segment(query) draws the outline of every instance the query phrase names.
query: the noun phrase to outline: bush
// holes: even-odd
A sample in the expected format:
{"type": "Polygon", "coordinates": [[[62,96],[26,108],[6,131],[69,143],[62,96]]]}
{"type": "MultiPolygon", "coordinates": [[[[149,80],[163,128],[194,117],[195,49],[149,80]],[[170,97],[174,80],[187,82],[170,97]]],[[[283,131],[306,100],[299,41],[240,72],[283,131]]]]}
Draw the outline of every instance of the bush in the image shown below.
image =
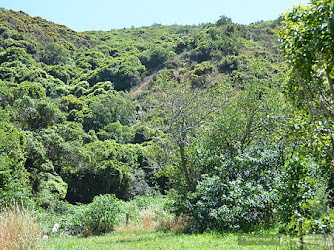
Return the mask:
{"type": "Polygon", "coordinates": [[[273,206],[273,201],[276,197],[275,191],[267,191],[262,185],[244,181],[243,179],[239,178],[233,181],[222,181],[219,177],[215,176],[211,177],[205,177],[197,186],[196,192],[190,200],[192,204],[192,214],[196,220],[200,222],[201,229],[211,228],[222,229],[224,228],[237,229],[241,228],[246,229],[256,224],[267,222],[271,217],[273,206]]]}
{"type": "Polygon", "coordinates": [[[119,200],[113,195],[107,194],[105,195],[101,195],[94,198],[93,202],[87,205],[73,206],[74,210],[70,211],[74,214],[72,215],[68,215],[63,222],[60,229],[65,229],[68,234],[75,235],[82,235],[86,236],[93,235],[97,235],[109,232],[113,230],[116,219],[116,216],[119,212],[119,200]]]}
{"type": "Polygon", "coordinates": [[[13,208],[8,208],[0,214],[0,249],[34,249],[41,245],[41,241],[42,237],[41,229],[38,223],[36,223],[35,219],[30,212],[21,208],[14,206],[13,208]]]}
{"type": "Polygon", "coordinates": [[[323,171],[319,165],[310,158],[306,158],[301,154],[297,153],[287,161],[285,163],[281,177],[281,184],[277,189],[279,197],[278,212],[280,216],[280,220],[281,224],[280,229],[281,233],[288,233],[294,235],[308,233],[329,233],[330,221],[329,199],[330,195],[327,185],[328,181],[324,176],[323,171]]]}
{"type": "Polygon", "coordinates": [[[186,192],[180,184],[174,185],[174,189],[170,192],[171,198],[175,201],[174,205],[178,213],[184,213],[195,218],[198,224],[198,230],[202,231],[207,228],[214,229],[237,229],[248,230],[257,225],[267,225],[271,223],[274,216],[274,207],[277,202],[277,194],[276,189],[279,184],[279,178],[281,174],[281,157],[278,149],[268,149],[262,145],[258,145],[248,148],[244,153],[239,155],[233,159],[223,153],[219,154],[216,149],[212,150],[207,147],[197,145],[189,153],[187,158],[189,166],[197,166],[193,171],[193,179],[197,186],[193,192],[186,192]]]}
{"type": "Polygon", "coordinates": [[[36,212],[46,234],[51,235],[59,234],[60,235],[69,235],[86,236],[102,234],[113,230],[122,231],[135,231],[145,229],[169,230],[176,231],[182,231],[188,224],[183,222],[188,221],[188,217],[183,215],[178,217],[169,212],[170,202],[167,198],[158,194],[153,192],[144,196],[136,196],[133,200],[125,201],[116,199],[115,196],[109,194],[107,195],[96,196],[92,203],[85,205],[73,205],[66,202],[58,202],[55,207],[50,208],[46,211],[41,209],[36,212]],[[56,224],[60,225],[60,229],[55,232],[53,229],[56,224]]]}
{"type": "Polygon", "coordinates": [[[115,218],[116,220],[116,215],[119,211],[118,202],[117,198],[113,195],[108,194],[106,195],[101,195],[94,198],[93,202],[88,205],[87,209],[84,214],[85,214],[85,220],[87,229],[89,234],[98,234],[112,231],[114,226],[115,218]]]}

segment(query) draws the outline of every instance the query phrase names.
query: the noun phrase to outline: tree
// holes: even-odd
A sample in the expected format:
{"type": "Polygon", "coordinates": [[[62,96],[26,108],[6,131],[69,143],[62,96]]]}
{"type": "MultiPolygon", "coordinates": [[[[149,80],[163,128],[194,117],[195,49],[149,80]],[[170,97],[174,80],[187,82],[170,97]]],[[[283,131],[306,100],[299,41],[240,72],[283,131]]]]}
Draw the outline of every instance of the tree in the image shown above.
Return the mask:
{"type": "Polygon", "coordinates": [[[56,43],[47,43],[45,47],[41,54],[42,54],[41,62],[42,61],[49,65],[57,65],[59,64],[64,65],[70,61],[68,54],[68,53],[65,48],[61,45],[56,43]]]}
{"type": "Polygon", "coordinates": [[[101,94],[94,97],[90,100],[89,107],[90,110],[88,115],[84,118],[83,125],[85,130],[93,129],[96,131],[102,129],[110,123],[118,121],[123,125],[131,125],[134,120],[135,109],[134,105],[123,97],[120,92],[114,91],[110,91],[105,94],[101,94]]]}
{"type": "Polygon", "coordinates": [[[214,145],[215,149],[225,153],[232,159],[238,155],[243,154],[246,149],[257,144],[262,144],[273,145],[277,143],[280,138],[277,134],[280,127],[283,128],[284,123],[287,118],[288,107],[283,97],[277,90],[266,87],[254,77],[253,83],[246,83],[241,91],[230,98],[229,103],[226,107],[219,112],[211,129],[211,144],[214,145]]]}
{"type": "Polygon", "coordinates": [[[232,19],[224,15],[222,15],[216,23],[218,25],[223,25],[232,23],[232,19]]]}
{"type": "Polygon", "coordinates": [[[226,101],[231,93],[225,86],[216,85],[206,86],[202,88],[192,88],[190,84],[186,82],[183,82],[179,84],[173,80],[168,71],[164,71],[160,76],[160,80],[157,84],[156,88],[158,101],[154,109],[163,120],[160,125],[160,129],[167,133],[172,142],[176,144],[179,152],[182,175],[185,179],[188,191],[194,191],[195,187],[192,178],[192,172],[187,162],[186,147],[192,144],[192,140],[199,131],[212,115],[225,105],[226,101]]]}
{"type": "Polygon", "coordinates": [[[303,109],[308,110],[309,116],[321,143],[332,158],[334,158],[334,141],[333,137],[334,123],[334,89],[333,85],[334,71],[334,13],[332,0],[312,0],[308,6],[297,6],[283,16],[284,20],[280,35],[282,42],[282,48],[285,56],[288,60],[290,68],[289,77],[286,85],[287,89],[287,94],[296,106],[303,109]]]}
{"type": "Polygon", "coordinates": [[[9,122],[10,117],[7,110],[5,110],[0,107],[0,205],[9,205],[10,203],[22,201],[23,205],[27,205],[30,194],[28,176],[26,171],[24,167],[25,158],[23,152],[25,139],[22,133],[9,122]]]}
{"type": "MultiPolygon", "coordinates": [[[[207,131],[196,138],[196,143],[188,149],[188,165],[197,167],[194,178],[197,182],[196,189],[193,193],[186,196],[176,196],[176,205],[179,211],[194,216],[202,229],[211,228],[239,228],[248,229],[256,224],[261,224],[270,222],[274,216],[273,211],[277,199],[276,188],[280,185],[279,180],[286,156],[285,151],[287,146],[284,140],[284,130],[290,110],[282,94],[276,89],[265,87],[273,82],[260,80],[255,76],[257,71],[253,71],[254,76],[251,83],[244,83],[242,91],[235,89],[235,93],[229,98],[223,108],[214,116],[214,120],[207,131]]],[[[261,64],[255,64],[260,68],[261,64]]]]}

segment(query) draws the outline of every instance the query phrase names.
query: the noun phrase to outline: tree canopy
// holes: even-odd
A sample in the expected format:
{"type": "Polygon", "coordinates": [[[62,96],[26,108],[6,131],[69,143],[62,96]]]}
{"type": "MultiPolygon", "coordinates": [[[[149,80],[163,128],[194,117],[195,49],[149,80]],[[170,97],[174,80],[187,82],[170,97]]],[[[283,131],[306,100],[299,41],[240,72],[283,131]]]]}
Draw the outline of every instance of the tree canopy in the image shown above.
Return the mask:
{"type": "Polygon", "coordinates": [[[284,54],[288,61],[289,65],[289,78],[287,82],[287,94],[290,98],[298,107],[306,109],[314,126],[317,135],[330,156],[334,159],[334,142],[333,138],[334,112],[334,89],[333,85],[334,71],[334,20],[333,1],[329,0],[312,1],[306,6],[297,6],[283,16],[284,20],[280,35],[284,54]]]}

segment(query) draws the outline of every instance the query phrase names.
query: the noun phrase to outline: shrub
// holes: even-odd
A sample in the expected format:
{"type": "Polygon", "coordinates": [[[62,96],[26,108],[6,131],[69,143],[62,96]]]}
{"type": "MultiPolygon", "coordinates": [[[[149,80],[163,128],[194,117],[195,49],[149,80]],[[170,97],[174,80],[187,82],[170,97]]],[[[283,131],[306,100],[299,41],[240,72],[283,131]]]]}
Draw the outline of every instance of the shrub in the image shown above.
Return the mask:
{"type": "Polygon", "coordinates": [[[108,194],[106,195],[101,195],[94,198],[93,202],[88,205],[87,209],[84,214],[86,218],[85,219],[87,230],[92,234],[98,234],[112,231],[113,229],[116,216],[119,210],[117,198],[113,195],[108,194]]]}
{"type": "Polygon", "coordinates": [[[82,235],[86,236],[93,235],[97,235],[109,232],[113,230],[116,218],[117,213],[119,213],[119,201],[114,195],[106,194],[104,195],[96,196],[93,201],[93,202],[87,205],[76,206],[73,212],[73,215],[68,215],[65,219],[61,225],[61,229],[65,229],[69,234],[74,235],[82,235]]]}
{"type": "Polygon", "coordinates": [[[38,223],[36,223],[35,219],[30,212],[21,208],[14,206],[15,207],[8,208],[0,214],[0,249],[34,249],[42,244],[41,243],[42,236],[41,229],[38,223]]]}
{"type": "Polygon", "coordinates": [[[224,228],[237,229],[239,228],[246,229],[256,224],[266,222],[271,218],[273,201],[276,197],[275,191],[267,191],[262,185],[249,182],[246,182],[241,178],[231,181],[223,181],[217,176],[205,177],[197,186],[196,192],[190,200],[192,204],[192,214],[196,220],[200,222],[201,229],[212,228],[222,229],[224,228]]]}
{"type": "Polygon", "coordinates": [[[287,161],[285,163],[281,177],[281,184],[277,189],[279,197],[278,212],[280,216],[280,220],[282,224],[280,228],[281,233],[288,233],[294,235],[300,235],[306,233],[329,233],[330,223],[329,199],[330,195],[327,186],[328,180],[322,176],[324,176],[323,171],[319,165],[310,158],[306,158],[301,154],[297,153],[287,161]]]}
{"type": "Polygon", "coordinates": [[[232,159],[224,152],[219,154],[216,149],[212,150],[208,147],[200,146],[196,145],[189,153],[187,158],[189,166],[197,166],[193,171],[193,180],[196,181],[196,187],[193,192],[185,192],[182,186],[174,185],[174,189],[170,191],[171,198],[175,201],[174,206],[178,213],[184,213],[195,218],[198,224],[198,230],[202,231],[207,228],[214,229],[239,229],[248,230],[257,225],[269,225],[274,217],[274,207],[277,202],[277,194],[276,189],[279,184],[279,178],[281,174],[281,157],[278,150],[274,148],[269,149],[260,144],[249,148],[239,155],[232,159]]]}

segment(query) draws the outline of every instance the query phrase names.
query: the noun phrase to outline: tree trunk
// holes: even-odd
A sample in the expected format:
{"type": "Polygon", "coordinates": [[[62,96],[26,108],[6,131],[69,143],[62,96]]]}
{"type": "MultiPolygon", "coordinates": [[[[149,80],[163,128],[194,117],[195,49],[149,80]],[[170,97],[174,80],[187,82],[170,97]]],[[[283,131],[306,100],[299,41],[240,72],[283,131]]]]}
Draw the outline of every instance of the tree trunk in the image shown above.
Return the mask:
{"type": "Polygon", "coordinates": [[[300,236],[299,234],[300,245],[300,249],[302,250],[306,249],[305,248],[303,233],[303,229],[302,222],[299,222],[299,232],[300,236]]]}
{"type": "Polygon", "coordinates": [[[189,172],[187,167],[187,163],[185,155],[185,146],[183,142],[180,142],[178,143],[181,157],[181,161],[182,167],[186,180],[189,192],[190,191],[194,191],[193,188],[192,183],[190,179],[189,172]]]}

